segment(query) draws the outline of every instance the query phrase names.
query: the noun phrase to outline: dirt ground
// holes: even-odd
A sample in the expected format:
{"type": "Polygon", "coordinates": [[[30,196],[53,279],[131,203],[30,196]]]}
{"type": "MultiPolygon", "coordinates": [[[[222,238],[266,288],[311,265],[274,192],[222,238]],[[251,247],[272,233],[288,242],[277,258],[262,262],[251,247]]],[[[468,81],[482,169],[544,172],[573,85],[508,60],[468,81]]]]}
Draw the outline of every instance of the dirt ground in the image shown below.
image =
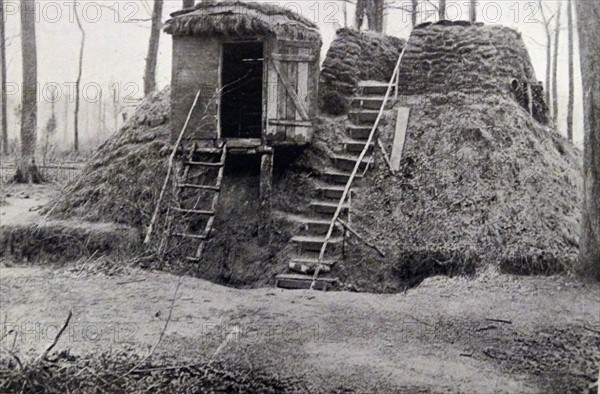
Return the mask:
{"type": "MultiPolygon", "coordinates": [[[[37,356],[50,344],[70,311],[74,316],[55,349],[82,355],[125,350],[145,355],[157,342],[166,323],[164,335],[153,356],[174,358],[180,363],[217,361],[234,368],[258,370],[280,376],[291,376],[307,382],[311,392],[374,392],[507,393],[582,393],[597,377],[600,364],[600,285],[583,283],[563,276],[541,277],[521,277],[500,274],[492,268],[471,278],[432,277],[405,293],[390,295],[343,292],[288,291],[271,288],[244,290],[222,287],[200,279],[130,268],[117,272],[92,268],[100,260],[86,259],[57,268],[35,260],[24,266],[4,259],[0,268],[0,349],[12,348],[22,354],[37,356]]],[[[25,199],[13,190],[0,214],[3,224],[36,215],[29,208],[38,206],[49,192],[42,186],[25,199]]]]}

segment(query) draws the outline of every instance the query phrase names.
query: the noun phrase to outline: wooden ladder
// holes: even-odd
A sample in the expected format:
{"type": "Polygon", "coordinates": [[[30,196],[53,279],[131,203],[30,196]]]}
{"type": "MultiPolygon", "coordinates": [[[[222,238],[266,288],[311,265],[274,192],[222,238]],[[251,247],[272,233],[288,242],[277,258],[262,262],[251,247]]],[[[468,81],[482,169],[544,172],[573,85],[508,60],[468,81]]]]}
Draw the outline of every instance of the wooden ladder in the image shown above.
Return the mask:
{"type": "Polygon", "coordinates": [[[205,242],[209,237],[213,227],[224,174],[227,151],[227,147],[225,143],[219,148],[201,148],[193,141],[188,153],[184,158],[182,168],[175,184],[175,206],[169,206],[167,216],[168,220],[159,250],[160,255],[167,248],[170,238],[175,237],[193,240],[198,242],[193,256],[187,256],[186,259],[192,261],[199,261],[203,254],[205,242]],[[197,183],[191,180],[190,172],[197,168],[204,169],[211,168],[218,168],[214,184],[197,183]],[[186,220],[198,218],[207,218],[201,232],[193,232],[190,228],[179,231],[173,231],[173,226],[177,216],[183,224],[186,220]],[[183,207],[182,194],[184,190],[196,190],[196,202],[190,207],[183,207]],[[214,193],[208,207],[199,207],[199,202],[205,192],[214,193]],[[219,155],[219,161],[215,162],[195,160],[197,156],[205,157],[219,155]]]}

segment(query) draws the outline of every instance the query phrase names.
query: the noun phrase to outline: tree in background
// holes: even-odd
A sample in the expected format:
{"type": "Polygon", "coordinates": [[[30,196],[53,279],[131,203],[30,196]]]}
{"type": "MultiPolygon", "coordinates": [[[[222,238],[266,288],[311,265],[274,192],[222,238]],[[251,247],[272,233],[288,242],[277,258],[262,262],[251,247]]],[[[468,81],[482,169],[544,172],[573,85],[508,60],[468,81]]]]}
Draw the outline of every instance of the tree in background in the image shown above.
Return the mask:
{"type": "Polygon", "coordinates": [[[583,89],[584,113],[584,193],[579,263],[582,271],[600,281],[600,39],[600,1],[577,1],[575,6],[577,15],[583,89]]]}
{"type": "Polygon", "coordinates": [[[79,29],[81,33],[81,39],[79,55],[78,68],[78,75],[76,80],[75,89],[75,97],[74,120],[74,151],[77,152],[79,151],[79,123],[80,101],[80,85],[82,76],[83,66],[83,58],[85,46],[85,31],[81,23],[77,8],[77,2],[73,6],[75,18],[79,29]]]}
{"type": "Polygon", "coordinates": [[[572,1],[568,0],[567,5],[568,33],[568,72],[569,88],[568,97],[567,120],[567,136],[569,141],[573,142],[573,120],[574,98],[574,67],[573,52],[574,40],[573,36],[574,32],[573,19],[573,10],[572,1]]]}
{"type": "Polygon", "coordinates": [[[411,0],[411,19],[412,27],[415,27],[417,24],[418,8],[419,4],[419,0],[411,0]]]}
{"type": "Polygon", "coordinates": [[[546,74],[544,88],[545,92],[544,98],[546,103],[550,104],[550,97],[551,75],[551,62],[552,56],[551,52],[552,44],[552,21],[556,15],[554,14],[550,16],[547,15],[548,10],[544,6],[542,0],[538,0],[538,5],[542,18],[542,25],[543,23],[546,39],[545,47],[546,49],[546,74]]]}
{"type": "Polygon", "coordinates": [[[368,29],[379,32],[383,32],[383,15],[384,5],[383,0],[357,0],[355,11],[355,29],[360,30],[363,24],[364,18],[366,15],[368,29]]]}
{"type": "Polygon", "coordinates": [[[20,132],[21,142],[21,155],[16,173],[14,179],[15,182],[31,182],[38,183],[42,180],[37,169],[34,156],[35,152],[37,136],[37,56],[35,22],[35,0],[21,0],[21,42],[22,50],[23,88],[21,100],[21,128],[20,132]]]}
{"type": "Polygon", "coordinates": [[[58,89],[55,87],[50,87],[49,91],[51,103],[51,116],[48,120],[44,129],[44,144],[42,152],[42,165],[45,166],[46,165],[49,154],[51,154],[51,144],[50,142],[54,135],[56,131],[57,127],[57,123],[55,109],[55,104],[58,98],[58,89]]]}
{"type": "Polygon", "coordinates": [[[144,79],[144,94],[148,95],[156,89],[156,72],[158,56],[159,43],[162,23],[161,22],[163,7],[163,0],[155,0],[153,9],[151,31],[149,42],[148,53],[146,59],[146,63],[144,79]]]}
{"type": "Polygon", "coordinates": [[[438,11],[438,18],[439,20],[443,20],[446,19],[446,0],[439,0],[438,11]]]}
{"type": "Polygon", "coordinates": [[[4,0],[0,0],[0,76],[1,82],[0,89],[1,103],[0,101],[1,131],[1,135],[0,144],[2,148],[1,154],[8,155],[8,137],[7,114],[7,104],[6,81],[7,76],[6,63],[6,42],[4,10],[4,0]]]}
{"type": "Polygon", "coordinates": [[[470,0],[469,3],[469,18],[470,22],[475,23],[477,19],[477,0],[470,0]]]}
{"type": "Polygon", "coordinates": [[[183,0],[182,6],[185,10],[185,8],[190,8],[194,7],[195,3],[195,0],[183,0]]]}
{"type": "Polygon", "coordinates": [[[552,99],[552,112],[553,122],[556,127],[558,120],[558,97],[557,78],[558,62],[559,40],[561,25],[561,16],[562,4],[558,2],[558,8],[557,15],[554,32],[554,50],[552,68],[552,87],[551,91],[552,99]]]}

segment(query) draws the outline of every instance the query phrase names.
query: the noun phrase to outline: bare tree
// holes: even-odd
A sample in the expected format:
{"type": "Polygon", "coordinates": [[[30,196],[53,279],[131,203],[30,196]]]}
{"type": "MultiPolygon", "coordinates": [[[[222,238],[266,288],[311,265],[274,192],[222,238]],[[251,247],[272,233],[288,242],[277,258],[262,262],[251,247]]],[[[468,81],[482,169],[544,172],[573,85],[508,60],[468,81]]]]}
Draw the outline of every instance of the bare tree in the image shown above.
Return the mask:
{"type": "Polygon", "coordinates": [[[443,20],[446,19],[446,0],[439,0],[438,11],[438,16],[439,20],[443,20]]]}
{"type": "Polygon", "coordinates": [[[193,8],[195,4],[195,0],[183,0],[182,5],[184,9],[187,8],[193,8]]]}
{"type": "Polygon", "coordinates": [[[75,98],[74,121],[74,151],[77,152],[79,151],[79,122],[80,100],[80,85],[82,76],[83,66],[83,58],[85,46],[85,31],[81,23],[77,8],[77,2],[73,6],[75,18],[79,29],[81,33],[81,40],[79,53],[78,70],[78,74],[75,86],[75,98]]]}
{"type": "Polygon", "coordinates": [[[584,272],[600,281],[600,42],[598,38],[600,34],[600,1],[576,1],[576,10],[578,21],[579,45],[583,86],[584,106],[584,125],[585,129],[584,146],[584,195],[579,262],[584,272]]]}
{"type": "Polygon", "coordinates": [[[545,99],[546,103],[550,103],[550,91],[551,69],[551,63],[552,33],[551,22],[555,15],[547,16],[547,10],[542,2],[542,0],[538,0],[538,4],[542,18],[542,23],[544,28],[546,39],[545,48],[546,46],[546,64],[545,83],[544,87],[545,91],[545,99]]]}
{"type": "Polygon", "coordinates": [[[411,19],[412,27],[415,27],[417,24],[418,8],[419,4],[419,0],[411,0],[411,19]]]}
{"type": "Polygon", "coordinates": [[[6,80],[7,76],[6,61],[6,48],[5,44],[6,42],[4,10],[4,0],[0,0],[0,75],[1,83],[0,90],[1,102],[0,106],[1,126],[1,137],[0,144],[2,148],[1,154],[8,155],[8,140],[7,111],[7,98],[6,87],[7,83],[6,80]]]}
{"type": "Polygon", "coordinates": [[[469,3],[469,18],[470,22],[475,23],[477,19],[477,0],[470,0],[469,3]]]}
{"type": "Polygon", "coordinates": [[[161,22],[163,7],[163,0],[155,0],[153,9],[151,31],[149,43],[148,52],[146,59],[146,65],[144,79],[144,94],[148,95],[156,89],[156,73],[158,54],[160,35],[162,23],[161,22]]]}
{"type": "Polygon", "coordinates": [[[552,68],[552,87],[551,91],[552,99],[552,110],[553,122],[556,127],[558,118],[558,96],[557,79],[558,61],[559,41],[561,25],[561,21],[560,20],[561,16],[562,4],[558,2],[558,8],[557,15],[554,32],[554,50],[552,68]]]}
{"type": "Polygon", "coordinates": [[[368,29],[379,32],[383,32],[383,15],[384,5],[383,0],[357,0],[355,11],[355,27],[358,31],[362,27],[365,15],[367,18],[367,23],[368,29]]]}
{"type": "Polygon", "coordinates": [[[568,97],[567,120],[567,136],[569,141],[573,141],[573,119],[574,97],[574,67],[573,52],[574,40],[573,35],[574,31],[573,20],[572,1],[568,0],[567,5],[568,31],[568,70],[569,90],[568,97]]]}
{"type": "Polygon", "coordinates": [[[37,56],[35,22],[35,0],[21,0],[21,37],[23,77],[23,89],[21,97],[21,128],[20,132],[21,142],[21,155],[18,168],[14,178],[16,182],[37,182],[42,181],[35,165],[35,152],[37,136],[37,56]]]}

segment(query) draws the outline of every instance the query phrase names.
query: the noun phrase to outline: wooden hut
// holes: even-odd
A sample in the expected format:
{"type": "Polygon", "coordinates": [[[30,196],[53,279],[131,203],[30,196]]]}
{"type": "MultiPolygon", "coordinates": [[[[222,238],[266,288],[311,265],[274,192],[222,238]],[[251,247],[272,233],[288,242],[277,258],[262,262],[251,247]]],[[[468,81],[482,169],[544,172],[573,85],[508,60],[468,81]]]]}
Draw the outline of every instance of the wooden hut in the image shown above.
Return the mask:
{"type": "Polygon", "coordinates": [[[173,53],[171,97],[173,140],[179,136],[196,95],[200,91],[200,97],[185,136],[187,140],[227,140],[228,145],[248,148],[302,145],[311,142],[313,135],[313,120],[316,116],[318,71],[321,39],[317,26],[302,16],[280,7],[268,4],[237,2],[201,2],[193,8],[173,13],[163,29],[173,36],[173,53]]]}

